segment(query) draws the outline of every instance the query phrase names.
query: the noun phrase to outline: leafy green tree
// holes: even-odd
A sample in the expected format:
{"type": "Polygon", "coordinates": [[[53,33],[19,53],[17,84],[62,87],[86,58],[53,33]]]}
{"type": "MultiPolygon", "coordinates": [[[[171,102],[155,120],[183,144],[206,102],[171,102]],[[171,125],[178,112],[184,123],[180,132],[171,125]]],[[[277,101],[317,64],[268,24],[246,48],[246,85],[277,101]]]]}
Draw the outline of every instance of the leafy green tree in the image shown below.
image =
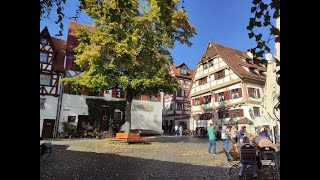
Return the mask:
{"type": "Polygon", "coordinates": [[[251,13],[254,14],[254,18],[250,18],[249,26],[248,24],[247,28],[250,32],[248,34],[249,38],[254,38],[257,43],[256,47],[252,49],[252,51],[257,57],[261,57],[266,53],[270,52],[270,49],[267,44],[272,39],[270,38],[275,38],[275,42],[279,42],[280,44],[280,30],[271,23],[271,18],[276,19],[281,16],[280,15],[280,0],[273,0],[268,4],[262,0],[253,0],[252,3],[253,3],[253,7],[251,7],[251,13]],[[269,27],[270,33],[270,35],[267,40],[263,39],[263,35],[260,33],[255,33],[254,30],[255,28],[258,29],[263,26],[265,27],[269,27]],[[273,15],[271,15],[271,12],[273,12],[273,15]]]}
{"type": "MultiPolygon", "coordinates": [[[[268,46],[268,42],[272,39],[270,38],[275,38],[275,43],[280,43],[280,29],[279,29],[271,23],[271,18],[276,19],[280,17],[280,0],[270,0],[270,1],[269,5],[265,0],[252,0],[253,6],[252,8],[251,6],[251,13],[254,14],[254,18],[250,18],[249,26],[248,24],[247,28],[249,31],[248,35],[250,39],[251,38],[255,38],[256,43],[257,41],[257,45],[255,48],[251,49],[253,54],[257,57],[260,57],[264,62],[265,60],[262,56],[266,53],[270,53],[270,49],[268,46]],[[265,27],[269,27],[270,32],[269,37],[267,40],[262,38],[262,34],[260,33],[258,34],[254,32],[254,28],[258,29],[263,26],[265,27]]],[[[276,71],[277,77],[277,83],[280,87],[280,69],[276,71]]],[[[279,102],[278,103],[274,108],[275,110],[280,109],[280,97],[278,97],[279,102]]],[[[276,66],[280,66],[280,60],[276,58],[275,57],[276,66]]]]}
{"type": "Polygon", "coordinates": [[[189,23],[187,14],[183,8],[178,9],[179,0],[86,0],[81,4],[84,10],[94,21],[93,27],[89,31],[85,28],[80,28],[77,33],[79,44],[75,49],[76,55],[76,59],[75,63],[82,67],[87,63],[90,68],[80,75],[75,77],[61,80],[63,83],[75,89],[81,89],[85,87],[92,89],[98,89],[102,90],[114,88],[121,88],[125,93],[126,106],[125,115],[125,133],[129,133],[131,128],[131,107],[133,98],[140,95],[158,95],[160,91],[167,93],[173,93],[179,88],[179,84],[177,80],[169,74],[168,69],[169,65],[173,63],[173,59],[169,51],[177,41],[191,47],[192,43],[188,40],[196,34],[196,28],[189,23]]]}

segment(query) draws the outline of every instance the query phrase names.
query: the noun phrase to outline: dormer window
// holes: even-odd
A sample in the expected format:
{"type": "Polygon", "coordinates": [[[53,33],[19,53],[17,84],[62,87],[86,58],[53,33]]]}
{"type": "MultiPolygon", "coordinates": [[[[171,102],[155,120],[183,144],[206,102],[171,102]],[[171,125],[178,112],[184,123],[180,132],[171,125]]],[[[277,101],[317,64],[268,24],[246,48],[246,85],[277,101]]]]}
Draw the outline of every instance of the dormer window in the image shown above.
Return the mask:
{"type": "Polygon", "coordinates": [[[211,60],[207,63],[209,63],[209,67],[213,67],[213,60],[211,60]]]}
{"type": "Polygon", "coordinates": [[[266,73],[264,71],[260,71],[259,74],[263,76],[266,76],[266,73]]]}
{"type": "Polygon", "coordinates": [[[206,63],[203,64],[203,69],[207,69],[208,68],[208,64],[206,63]]]}
{"type": "Polygon", "coordinates": [[[180,68],[180,74],[183,75],[187,75],[187,71],[184,69],[180,68]]]}
{"type": "Polygon", "coordinates": [[[254,74],[257,75],[259,74],[254,70],[256,69],[250,68],[249,67],[249,71],[254,74]]]}

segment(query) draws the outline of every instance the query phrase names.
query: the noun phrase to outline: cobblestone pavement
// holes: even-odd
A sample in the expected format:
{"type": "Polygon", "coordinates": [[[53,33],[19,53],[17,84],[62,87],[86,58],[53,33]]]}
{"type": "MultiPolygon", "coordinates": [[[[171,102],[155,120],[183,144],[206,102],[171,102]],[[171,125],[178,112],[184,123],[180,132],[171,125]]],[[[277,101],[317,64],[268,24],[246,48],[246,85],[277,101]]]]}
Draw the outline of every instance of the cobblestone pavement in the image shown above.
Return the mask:
{"type": "MultiPolygon", "coordinates": [[[[229,177],[228,174],[229,166],[224,154],[212,155],[207,154],[208,142],[207,138],[195,138],[183,136],[181,137],[165,137],[150,138],[151,144],[133,144],[129,145],[109,144],[107,140],[89,139],[85,139],[55,140],[51,141],[53,145],[53,152],[50,158],[44,163],[40,165],[40,179],[120,179],[141,180],[154,179],[209,179],[226,180],[238,179],[237,175],[229,177]]],[[[222,151],[222,141],[217,141],[217,152],[222,151]]]]}

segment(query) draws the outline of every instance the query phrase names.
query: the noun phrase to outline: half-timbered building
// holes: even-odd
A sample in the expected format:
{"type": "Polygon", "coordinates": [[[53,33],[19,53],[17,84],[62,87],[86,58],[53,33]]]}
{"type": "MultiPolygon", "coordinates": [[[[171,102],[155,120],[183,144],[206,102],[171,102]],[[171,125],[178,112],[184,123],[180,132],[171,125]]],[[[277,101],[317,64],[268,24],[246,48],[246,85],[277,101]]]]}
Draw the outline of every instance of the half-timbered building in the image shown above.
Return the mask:
{"type": "Polygon", "coordinates": [[[239,128],[244,125],[248,126],[247,131],[254,133],[254,127],[265,123],[265,119],[261,115],[261,105],[263,94],[263,89],[266,79],[266,66],[253,59],[253,55],[249,52],[247,53],[225,46],[213,42],[209,42],[205,51],[197,64],[195,75],[194,75],[189,93],[189,97],[191,98],[191,115],[190,120],[194,130],[198,127],[208,127],[209,123],[213,122],[217,124],[220,128],[224,125],[235,125],[239,128]]]}
{"type": "Polygon", "coordinates": [[[192,78],[194,73],[194,70],[190,69],[185,63],[183,63],[179,65],[174,64],[170,66],[169,71],[170,69],[170,74],[176,77],[180,84],[180,88],[176,93],[172,94],[168,94],[164,96],[164,105],[165,107],[163,113],[164,111],[164,130],[166,131],[175,126],[176,125],[180,125],[185,129],[190,129],[190,100],[187,96],[187,93],[190,87],[192,78]]]}
{"type": "Polygon", "coordinates": [[[59,82],[64,74],[64,61],[65,55],[66,41],[55,38],[51,36],[46,26],[40,33],[40,136],[47,138],[52,138],[54,135],[57,128],[57,122],[60,111],[59,107],[61,102],[61,90],[59,82]]]}

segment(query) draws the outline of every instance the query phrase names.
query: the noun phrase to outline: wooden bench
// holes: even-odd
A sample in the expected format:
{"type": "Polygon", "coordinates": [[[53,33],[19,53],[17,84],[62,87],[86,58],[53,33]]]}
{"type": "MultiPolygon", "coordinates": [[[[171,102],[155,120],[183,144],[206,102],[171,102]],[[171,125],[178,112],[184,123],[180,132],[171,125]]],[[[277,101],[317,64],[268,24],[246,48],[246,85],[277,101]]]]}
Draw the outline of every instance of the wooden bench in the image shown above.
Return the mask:
{"type": "Polygon", "coordinates": [[[107,139],[111,141],[124,142],[145,142],[145,140],[140,137],[140,133],[128,133],[130,134],[122,133],[116,133],[116,137],[109,138],[107,139]]]}

